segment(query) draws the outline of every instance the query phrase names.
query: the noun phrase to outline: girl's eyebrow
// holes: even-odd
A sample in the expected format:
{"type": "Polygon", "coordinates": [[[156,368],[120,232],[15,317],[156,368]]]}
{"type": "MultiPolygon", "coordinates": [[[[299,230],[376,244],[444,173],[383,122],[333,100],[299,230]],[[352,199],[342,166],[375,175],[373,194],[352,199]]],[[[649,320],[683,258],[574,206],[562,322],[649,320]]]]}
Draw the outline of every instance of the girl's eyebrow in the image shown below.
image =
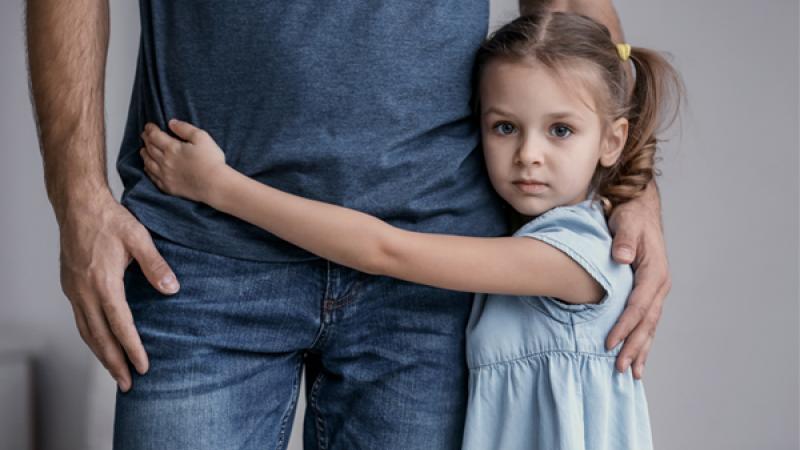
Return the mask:
{"type": "Polygon", "coordinates": [[[548,114],[546,118],[550,120],[558,120],[569,119],[575,121],[582,121],[582,117],[574,113],[567,111],[561,112],[556,112],[548,114]]]}
{"type": "Polygon", "coordinates": [[[496,107],[493,106],[483,111],[484,116],[485,115],[489,115],[487,114],[494,113],[500,115],[509,116],[513,116],[513,114],[504,111],[496,107]]]}
{"type": "MultiPolygon", "coordinates": [[[[546,120],[562,120],[569,119],[573,121],[579,122],[583,121],[582,117],[572,112],[568,111],[557,111],[559,112],[550,113],[545,116],[546,120]]],[[[483,115],[488,115],[492,113],[504,116],[514,117],[513,114],[502,110],[496,107],[492,106],[483,111],[483,115]]]]}

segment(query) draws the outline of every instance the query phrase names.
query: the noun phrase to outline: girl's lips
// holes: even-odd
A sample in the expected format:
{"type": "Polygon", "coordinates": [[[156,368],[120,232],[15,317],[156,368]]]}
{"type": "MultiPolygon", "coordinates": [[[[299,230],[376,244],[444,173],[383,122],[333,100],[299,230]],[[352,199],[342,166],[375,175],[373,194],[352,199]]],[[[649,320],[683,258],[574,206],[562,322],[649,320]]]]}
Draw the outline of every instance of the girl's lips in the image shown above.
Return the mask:
{"type": "Polygon", "coordinates": [[[521,181],[517,181],[512,183],[521,191],[525,193],[532,194],[540,193],[546,190],[549,186],[545,183],[533,182],[521,181]]]}

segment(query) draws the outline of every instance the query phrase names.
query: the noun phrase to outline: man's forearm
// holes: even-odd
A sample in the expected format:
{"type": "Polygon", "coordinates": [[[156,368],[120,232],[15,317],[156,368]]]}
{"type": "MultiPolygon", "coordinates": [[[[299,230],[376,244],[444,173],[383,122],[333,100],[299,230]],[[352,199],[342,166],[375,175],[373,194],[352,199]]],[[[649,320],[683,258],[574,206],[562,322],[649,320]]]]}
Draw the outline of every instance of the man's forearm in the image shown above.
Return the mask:
{"type": "Polygon", "coordinates": [[[104,115],[104,92],[105,70],[109,31],[109,17],[108,0],[78,0],[66,2],[58,0],[28,0],[26,11],[26,31],[31,93],[48,197],[53,206],[56,218],[60,224],[73,204],[91,204],[111,196],[106,173],[104,115]]]}
{"type": "Polygon", "coordinates": [[[519,5],[520,13],[524,15],[545,9],[557,11],[578,13],[590,17],[608,28],[612,36],[613,42],[625,42],[621,24],[615,8],[611,0],[519,0],[519,5]]]}
{"type": "Polygon", "coordinates": [[[654,212],[658,218],[663,231],[663,220],[661,212],[661,208],[660,193],[657,186],[655,178],[653,178],[648,184],[645,190],[644,195],[647,204],[654,212]]]}

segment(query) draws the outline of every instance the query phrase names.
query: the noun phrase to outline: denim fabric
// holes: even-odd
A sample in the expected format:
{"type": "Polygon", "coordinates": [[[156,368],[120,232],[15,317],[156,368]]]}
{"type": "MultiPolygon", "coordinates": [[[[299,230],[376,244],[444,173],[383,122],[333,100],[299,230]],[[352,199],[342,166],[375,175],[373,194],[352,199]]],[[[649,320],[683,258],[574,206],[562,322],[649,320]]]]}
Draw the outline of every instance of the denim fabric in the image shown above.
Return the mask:
{"type": "Polygon", "coordinates": [[[148,283],[135,260],[126,270],[124,279],[126,297],[151,364],[148,373],[141,377],[130,365],[134,385],[128,392],[117,391],[113,448],[120,450],[286,449],[300,387],[301,369],[306,363],[308,402],[303,433],[305,449],[456,449],[461,447],[467,390],[464,334],[472,299],[472,294],[438,289],[360,272],[320,259],[302,262],[266,262],[227,257],[187,247],[153,233],[155,245],[176,273],[182,288],[173,296],[162,295],[148,283]]]}
{"type": "Polygon", "coordinates": [[[162,193],[144,173],[140,135],[146,122],[153,122],[166,131],[169,118],[180,118],[208,131],[224,151],[228,164],[249,177],[293,194],[362,211],[407,230],[477,236],[500,236],[508,227],[484,166],[479,127],[470,114],[471,74],[475,52],[489,29],[489,0],[441,0],[422,2],[387,0],[256,0],[140,0],[141,38],[127,121],[116,164],[124,189],[120,200],[146,227],[189,247],[229,256],[272,262],[310,260],[315,256],[251,224],[202,204],[162,193]]]}

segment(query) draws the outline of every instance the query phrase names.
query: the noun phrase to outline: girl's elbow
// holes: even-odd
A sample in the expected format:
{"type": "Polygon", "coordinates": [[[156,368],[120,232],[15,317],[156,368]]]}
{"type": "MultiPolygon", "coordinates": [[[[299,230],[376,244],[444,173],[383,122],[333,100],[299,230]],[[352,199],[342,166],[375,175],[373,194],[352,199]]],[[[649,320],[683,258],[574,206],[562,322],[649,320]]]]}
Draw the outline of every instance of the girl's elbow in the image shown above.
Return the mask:
{"type": "Polygon", "coordinates": [[[373,241],[374,245],[370,245],[369,255],[367,265],[365,272],[373,275],[384,276],[397,276],[393,268],[397,267],[397,262],[400,257],[397,248],[397,240],[393,233],[377,233],[373,241]]]}

